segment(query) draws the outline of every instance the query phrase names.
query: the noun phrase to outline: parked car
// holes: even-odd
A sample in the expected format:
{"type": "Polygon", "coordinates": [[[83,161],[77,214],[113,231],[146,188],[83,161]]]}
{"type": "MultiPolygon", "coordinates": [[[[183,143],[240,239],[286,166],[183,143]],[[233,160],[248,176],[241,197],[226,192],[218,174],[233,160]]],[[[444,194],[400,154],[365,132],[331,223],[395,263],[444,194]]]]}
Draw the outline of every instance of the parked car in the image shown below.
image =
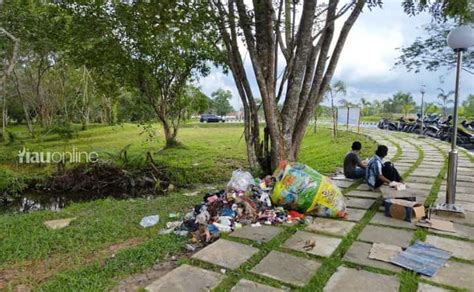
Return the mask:
{"type": "Polygon", "coordinates": [[[225,122],[225,119],[216,115],[212,114],[203,114],[202,116],[201,114],[200,121],[202,123],[219,122],[225,122]]]}

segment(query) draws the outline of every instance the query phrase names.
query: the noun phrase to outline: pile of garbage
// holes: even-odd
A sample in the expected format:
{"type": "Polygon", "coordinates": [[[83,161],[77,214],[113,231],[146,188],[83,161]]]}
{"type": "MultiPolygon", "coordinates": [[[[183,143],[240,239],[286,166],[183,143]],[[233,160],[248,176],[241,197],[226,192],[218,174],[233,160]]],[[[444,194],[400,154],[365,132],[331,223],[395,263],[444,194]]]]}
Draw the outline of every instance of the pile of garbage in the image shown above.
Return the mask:
{"type": "Polygon", "coordinates": [[[233,171],[232,176],[225,189],[217,191],[206,193],[201,203],[195,206],[193,210],[187,213],[181,221],[168,222],[166,228],[161,230],[161,234],[173,233],[183,236],[191,236],[194,243],[209,243],[218,238],[221,232],[227,233],[240,228],[244,225],[249,225],[256,227],[263,225],[276,225],[284,222],[301,221],[305,219],[311,219],[312,215],[328,217],[343,217],[347,216],[344,198],[339,189],[327,178],[304,164],[283,162],[272,176],[266,176],[262,178],[255,178],[248,172],[240,170],[233,171]]]}

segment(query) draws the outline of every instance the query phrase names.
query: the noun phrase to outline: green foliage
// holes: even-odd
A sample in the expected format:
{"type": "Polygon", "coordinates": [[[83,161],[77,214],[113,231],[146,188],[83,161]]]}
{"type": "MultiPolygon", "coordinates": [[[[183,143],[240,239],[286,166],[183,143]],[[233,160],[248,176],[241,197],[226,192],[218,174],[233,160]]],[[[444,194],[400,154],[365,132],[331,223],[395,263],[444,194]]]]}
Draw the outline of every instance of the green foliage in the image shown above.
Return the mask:
{"type": "Polygon", "coordinates": [[[28,186],[28,185],[23,177],[14,175],[9,171],[0,169],[0,201],[4,200],[8,201],[12,200],[20,195],[28,186]]]}
{"type": "Polygon", "coordinates": [[[474,11],[472,11],[472,7],[469,6],[470,0],[435,0],[431,1],[425,0],[404,0],[402,3],[405,13],[413,16],[423,12],[427,12],[431,14],[434,20],[439,21],[437,22],[445,21],[449,18],[453,18],[457,19],[461,22],[468,22],[474,20],[474,11]]]}
{"type": "Polygon", "coordinates": [[[53,134],[57,134],[62,140],[69,140],[75,137],[77,137],[77,132],[72,126],[70,123],[59,123],[57,124],[56,124],[50,129],[46,132],[53,134]]]}
{"type": "Polygon", "coordinates": [[[439,105],[442,107],[444,116],[448,115],[447,114],[448,105],[453,103],[453,101],[450,97],[454,94],[454,91],[445,92],[443,89],[439,88],[437,89],[439,90],[438,99],[439,99],[438,104],[439,105]]]}
{"type": "Polygon", "coordinates": [[[210,104],[210,108],[214,111],[215,111],[217,115],[222,116],[224,116],[229,113],[233,111],[234,111],[234,109],[229,102],[232,97],[232,93],[228,90],[219,89],[217,90],[211,94],[212,99],[210,104]]]}
{"type": "Polygon", "coordinates": [[[129,86],[137,89],[141,97],[147,101],[165,127],[166,134],[173,128],[175,133],[166,137],[174,140],[178,126],[188,113],[189,95],[185,92],[186,85],[190,79],[209,74],[209,60],[218,61],[220,56],[214,45],[217,41],[217,32],[211,20],[212,16],[205,3],[185,1],[160,1],[155,3],[135,1],[131,3],[116,2],[107,4],[83,3],[74,6],[64,5],[71,15],[79,33],[76,34],[74,43],[80,43],[74,50],[78,61],[100,72],[112,70],[129,86]]]}
{"type": "Polygon", "coordinates": [[[467,98],[463,103],[463,105],[465,109],[465,115],[468,117],[474,117],[474,94],[470,94],[467,98]]]}
{"type": "Polygon", "coordinates": [[[439,113],[439,109],[437,105],[434,103],[427,103],[425,107],[425,112],[428,114],[434,114],[439,113]]]}
{"type": "Polygon", "coordinates": [[[416,104],[414,101],[413,96],[409,93],[405,93],[400,91],[394,94],[393,97],[383,101],[382,104],[383,112],[386,113],[402,113],[406,116],[407,114],[413,110],[416,104]]]}

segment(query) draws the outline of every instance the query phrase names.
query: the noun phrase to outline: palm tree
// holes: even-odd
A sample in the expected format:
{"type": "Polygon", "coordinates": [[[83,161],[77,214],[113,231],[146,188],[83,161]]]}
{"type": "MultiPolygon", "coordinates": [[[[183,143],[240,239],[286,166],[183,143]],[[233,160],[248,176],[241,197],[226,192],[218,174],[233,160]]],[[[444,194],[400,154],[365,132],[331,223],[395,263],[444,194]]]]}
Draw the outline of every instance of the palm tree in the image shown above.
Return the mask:
{"type": "Polygon", "coordinates": [[[443,111],[443,115],[446,116],[447,114],[447,106],[452,103],[454,102],[452,101],[454,100],[450,99],[450,96],[454,94],[454,91],[450,91],[446,93],[443,89],[439,88],[437,89],[441,92],[438,95],[438,99],[441,100],[437,103],[442,107],[443,111]]]}
{"type": "Polygon", "coordinates": [[[369,115],[370,109],[372,105],[370,101],[362,97],[360,103],[362,108],[362,112],[364,116],[369,115]]]}
{"type": "Polygon", "coordinates": [[[401,110],[405,117],[407,116],[410,111],[414,108],[415,103],[411,94],[402,92],[397,92],[393,97],[393,101],[396,106],[401,110]]]}
{"type": "Polygon", "coordinates": [[[336,112],[335,108],[334,101],[338,94],[346,95],[347,94],[346,87],[343,81],[338,81],[331,86],[329,83],[326,89],[326,94],[328,94],[331,101],[331,107],[333,122],[333,137],[334,139],[337,135],[337,125],[336,112]]]}
{"type": "Polygon", "coordinates": [[[379,115],[383,107],[383,104],[378,100],[374,100],[372,104],[374,110],[374,114],[379,115]]]}

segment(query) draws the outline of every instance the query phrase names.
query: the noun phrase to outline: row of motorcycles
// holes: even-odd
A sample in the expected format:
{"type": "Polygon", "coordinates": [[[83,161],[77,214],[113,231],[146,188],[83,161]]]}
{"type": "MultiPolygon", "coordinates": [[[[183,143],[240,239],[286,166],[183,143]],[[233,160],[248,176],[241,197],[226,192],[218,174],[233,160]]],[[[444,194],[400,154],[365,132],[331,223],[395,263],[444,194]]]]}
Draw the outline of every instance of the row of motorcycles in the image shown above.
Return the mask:
{"type": "MultiPolygon", "coordinates": [[[[439,139],[444,141],[451,142],[452,130],[453,130],[452,121],[453,118],[450,114],[447,118],[443,118],[441,115],[431,114],[427,116],[423,119],[423,129],[421,129],[422,124],[421,121],[421,114],[417,114],[417,119],[411,118],[407,119],[403,117],[396,121],[391,121],[385,118],[379,121],[378,128],[394,131],[399,131],[403,132],[420,134],[439,139]]],[[[461,146],[468,149],[474,149],[474,121],[463,120],[459,126],[458,124],[457,139],[457,145],[461,146]]]]}

